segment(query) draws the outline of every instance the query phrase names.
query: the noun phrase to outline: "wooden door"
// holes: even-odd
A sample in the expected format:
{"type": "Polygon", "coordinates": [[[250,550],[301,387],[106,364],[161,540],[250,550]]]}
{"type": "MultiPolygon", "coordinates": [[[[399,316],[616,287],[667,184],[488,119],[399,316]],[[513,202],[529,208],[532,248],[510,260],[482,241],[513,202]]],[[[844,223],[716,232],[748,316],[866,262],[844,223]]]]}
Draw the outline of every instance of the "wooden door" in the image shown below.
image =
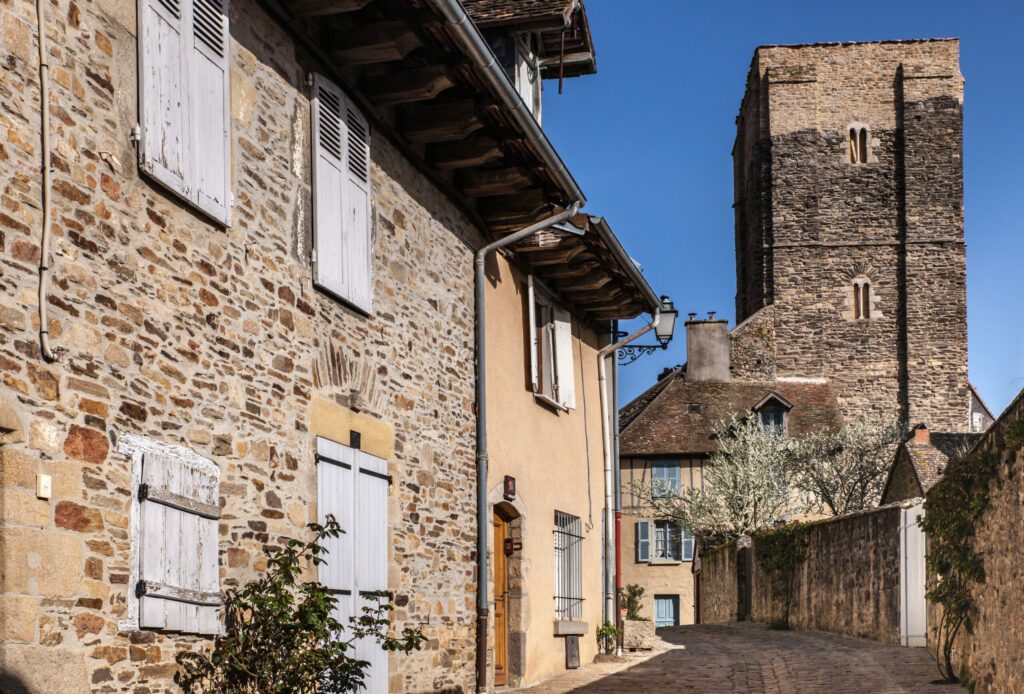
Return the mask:
{"type": "Polygon", "coordinates": [[[508,524],[500,515],[495,514],[493,519],[494,535],[493,553],[494,559],[494,593],[495,597],[494,620],[494,630],[495,636],[494,657],[495,663],[494,682],[496,686],[506,685],[508,677],[508,622],[507,618],[508,602],[508,570],[507,557],[505,553],[505,540],[508,535],[508,524]]]}

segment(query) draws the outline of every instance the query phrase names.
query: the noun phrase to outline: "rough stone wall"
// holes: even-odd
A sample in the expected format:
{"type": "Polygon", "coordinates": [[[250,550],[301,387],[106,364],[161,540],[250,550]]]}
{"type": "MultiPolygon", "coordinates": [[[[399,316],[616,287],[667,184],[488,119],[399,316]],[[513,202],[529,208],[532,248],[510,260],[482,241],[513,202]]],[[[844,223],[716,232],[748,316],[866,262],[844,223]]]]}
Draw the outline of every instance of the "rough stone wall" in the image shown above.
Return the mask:
{"type": "Polygon", "coordinates": [[[470,690],[473,686],[474,588],[472,249],[481,241],[468,222],[381,137],[373,139],[375,311],[361,317],[313,289],[309,264],[309,107],[304,86],[307,72],[316,68],[254,2],[232,2],[231,42],[234,226],[217,228],[138,173],[129,134],[136,118],[135,2],[58,0],[49,10],[54,224],[50,333],[61,362],[49,366],[40,359],[37,344],[36,299],[40,204],[39,102],[33,2],[6,0],[0,6],[0,371],[0,647],[1,669],[36,691],[171,691],[174,654],[197,638],[153,631],[117,632],[129,589],[130,462],[114,445],[124,431],[190,447],[221,468],[220,570],[223,588],[236,584],[264,568],[263,552],[298,532],[315,515],[314,431],[367,428],[390,449],[391,587],[395,594],[395,626],[420,626],[429,640],[421,652],[392,660],[390,691],[470,690]],[[35,475],[53,474],[53,499],[35,499],[35,475]]]}
{"type": "Polygon", "coordinates": [[[891,475],[881,500],[881,504],[893,503],[919,497],[921,496],[921,486],[913,469],[913,463],[910,459],[905,448],[901,447],[893,464],[891,475]]]}
{"type": "MultiPolygon", "coordinates": [[[[818,630],[871,639],[886,643],[899,643],[900,518],[901,510],[898,505],[823,521],[813,525],[809,537],[807,559],[798,571],[794,584],[794,598],[789,621],[795,628],[818,630]]],[[[755,621],[772,622],[782,618],[782,602],[773,594],[771,582],[757,562],[757,548],[755,539],[752,579],[752,614],[755,621]]]]}
{"type": "Polygon", "coordinates": [[[750,316],[730,331],[730,369],[732,378],[739,380],[762,381],[770,381],[775,379],[775,310],[773,306],[766,306],[750,316]]]}
{"type": "MultiPolygon", "coordinates": [[[[1020,599],[1024,586],[1024,576],[1020,569],[1020,549],[1024,540],[1021,519],[1024,514],[1024,477],[1019,473],[1024,460],[1024,451],[1006,449],[1003,444],[1006,427],[1012,422],[1024,420],[1024,392],[1022,392],[1000,417],[978,445],[984,450],[1002,449],[1002,463],[997,480],[990,486],[990,505],[975,533],[974,546],[983,559],[986,580],[972,592],[978,608],[972,633],[962,628],[954,648],[955,662],[965,669],[974,684],[974,691],[1007,692],[1024,690],[1024,663],[1019,656],[1024,650],[1024,610],[1020,599]]],[[[940,623],[940,607],[929,603],[929,647],[934,651],[937,645],[935,627],[940,623]]]]}
{"type": "Polygon", "coordinates": [[[737,569],[737,547],[734,541],[700,553],[699,598],[700,622],[704,624],[724,623],[737,621],[738,600],[737,569]]]}
{"type": "Polygon", "coordinates": [[[962,78],[959,73],[957,40],[763,47],[756,51],[738,120],[736,146],[737,322],[742,322],[765,305],[774,304],[776,376],[823,376],[832,379],[845,413],[896,415],[950,431],[968,431],[965,264],[963,238],[961,139],[962,78]],[[869,128],[867,162],[849,163],[849,128],[869,128]],[[871,284],[870,319],[856,320],[853,305],[853,282],[871,284]]]}

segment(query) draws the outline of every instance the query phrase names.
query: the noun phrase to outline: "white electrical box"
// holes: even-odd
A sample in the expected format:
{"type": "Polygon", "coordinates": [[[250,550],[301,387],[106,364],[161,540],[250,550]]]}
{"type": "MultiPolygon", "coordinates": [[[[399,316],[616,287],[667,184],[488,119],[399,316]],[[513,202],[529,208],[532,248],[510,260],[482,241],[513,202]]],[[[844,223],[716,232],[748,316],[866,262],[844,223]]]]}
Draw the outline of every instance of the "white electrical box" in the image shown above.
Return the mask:
{"type": "Polygon", "coordinates": [[[52,494],[52,478],[50,474],[37,474],[36,497],[42,499],[50,499],[52,494]]]}

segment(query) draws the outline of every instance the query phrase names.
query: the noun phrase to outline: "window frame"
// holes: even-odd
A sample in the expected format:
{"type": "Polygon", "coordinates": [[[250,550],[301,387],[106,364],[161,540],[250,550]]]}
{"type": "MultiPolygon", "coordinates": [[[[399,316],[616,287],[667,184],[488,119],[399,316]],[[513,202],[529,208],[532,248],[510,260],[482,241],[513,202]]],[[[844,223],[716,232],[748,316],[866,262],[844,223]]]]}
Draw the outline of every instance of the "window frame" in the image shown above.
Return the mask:
{"type": "Polygon", "coordinates": [[[651,475],[651,495],[653,499],[676,498],[681,494],[681,464],[679,460],[668,460],[652,461],[650,465],[651,475]],[[659,474],[659,471],[669,471],[675,473],[667,475],[659,474]],[[664,484],[664,489],[658,490],[658,483],[664,484]],[[666,478],[670,481],[666,484],[660,478],[666,478]]]}

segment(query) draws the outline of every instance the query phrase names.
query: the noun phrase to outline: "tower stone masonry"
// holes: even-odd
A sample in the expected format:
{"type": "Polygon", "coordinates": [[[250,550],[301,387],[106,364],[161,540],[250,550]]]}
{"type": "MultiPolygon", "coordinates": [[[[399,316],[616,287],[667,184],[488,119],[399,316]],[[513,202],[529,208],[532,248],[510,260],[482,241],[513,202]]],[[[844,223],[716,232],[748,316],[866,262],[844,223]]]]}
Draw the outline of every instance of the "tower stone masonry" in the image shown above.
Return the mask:
{"type": "Polygon", "coordinates": [[[870,414],[897,416],[909,424],[924,422],[933,430],[968,431],[971,404],[967,370],[966,273],[963,215],[962,156],[963,79],[959,70],[959,42],[955,39],[760,47],[755,51],[737,121],[734,157],[737,328],[733,332],[733,367],[759,377],[830,379],[846,417],[870,414]]]}

